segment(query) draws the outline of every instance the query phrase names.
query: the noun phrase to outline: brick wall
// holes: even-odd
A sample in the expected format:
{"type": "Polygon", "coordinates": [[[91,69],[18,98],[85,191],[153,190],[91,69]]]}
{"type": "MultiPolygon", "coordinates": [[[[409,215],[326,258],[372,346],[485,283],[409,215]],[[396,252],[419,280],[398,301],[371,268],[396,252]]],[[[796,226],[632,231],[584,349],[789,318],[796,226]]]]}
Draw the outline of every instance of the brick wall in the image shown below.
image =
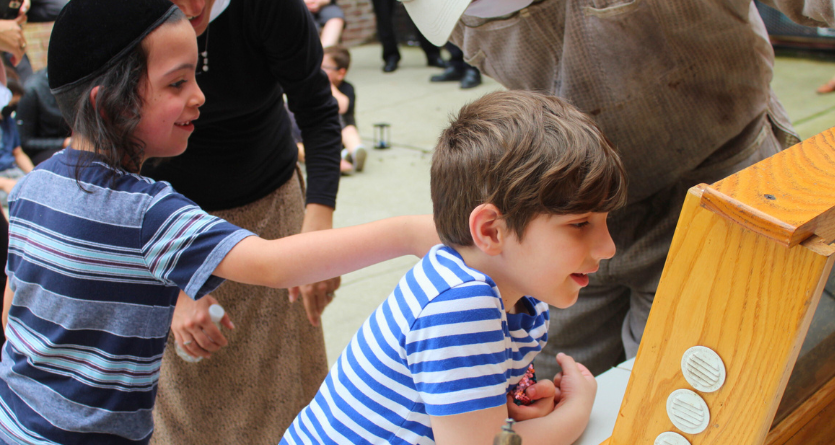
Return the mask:
{"type": "Polygon", "coordinates": [[[47,54],[49,38],[52,30],[53,22],[46,23],[27,23],[24,27],[24,33],[27,44],[27,54],[30,60],[33,71],[37,71],[47,66],[47,54]]]}
{"type": "Polygon", "coordinates": [[[376,22],[372,6],[370,0],[338,0],[338,3],[343,10],[346,17],[346,27],[343,33],[342,42],[347,46],[352,46],[368,42],[374,39],[376,32],[376,22]]]}

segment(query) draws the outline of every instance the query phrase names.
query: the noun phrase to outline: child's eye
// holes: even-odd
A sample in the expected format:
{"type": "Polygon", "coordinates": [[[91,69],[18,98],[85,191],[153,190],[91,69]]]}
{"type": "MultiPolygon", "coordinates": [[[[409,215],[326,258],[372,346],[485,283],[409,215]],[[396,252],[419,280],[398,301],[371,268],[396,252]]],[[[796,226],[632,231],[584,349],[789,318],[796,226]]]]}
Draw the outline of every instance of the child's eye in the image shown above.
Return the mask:
{"type": "Polygon", "coordinates": [[[584,227],[590,224],[588,221],[582,221],[584,222],[570,224],[574,227],[579,229],[584,227]]]}
{"type": "Polygon", "coordinates": [[[182,88],[182,87],[186,82],[186,80],[185,79],[172,83],[170,86],[177,89],[182,88]]]}

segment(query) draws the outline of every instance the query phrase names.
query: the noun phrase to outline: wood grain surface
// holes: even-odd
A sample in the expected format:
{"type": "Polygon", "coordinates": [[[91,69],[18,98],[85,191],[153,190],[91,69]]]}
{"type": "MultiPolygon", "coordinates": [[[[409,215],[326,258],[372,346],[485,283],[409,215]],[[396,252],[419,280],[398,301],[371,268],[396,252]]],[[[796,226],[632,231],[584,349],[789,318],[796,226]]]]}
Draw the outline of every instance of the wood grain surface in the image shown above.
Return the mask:
{"type": "MultiPolygon", "coordinates": [[[[799,245],[789,247],[769,236],[730,219],[728,214],[720,214],[701,206],[704,187],[694,187],[688,194],[677,228],[610,444],[615,445],[652,444],[657,436],[664,431],[674,431],[683,435],[694,445],[761,444],[765,439],[832,264],[831,250],[819,238],[815,248],[799,245]],[[710,409],[710,425],[700,434],[685,434],[675,428],[666,413],[666,399],[676,389],[694,389],[683,379],[680,363],[683,352],[697,344],[713,349],[725,362],[727,377],[723,387],[714,393],[700,393],[710,409]]],[[[724,194],[742,202],[746,199],[746,188],[735,190],[724,189],[724,194]]],[[[787,210],[778,220],[790,219],[787,210]]]]}
{"type": "Polygon", "coordinates": [[[718,214],[725,216],[750,229],[790,246],[798,244],[813,234],[817,235],[829,242],[835,240],[835,131],[830,129],[712,185],[702,197],[702,205],[718,214]]]}

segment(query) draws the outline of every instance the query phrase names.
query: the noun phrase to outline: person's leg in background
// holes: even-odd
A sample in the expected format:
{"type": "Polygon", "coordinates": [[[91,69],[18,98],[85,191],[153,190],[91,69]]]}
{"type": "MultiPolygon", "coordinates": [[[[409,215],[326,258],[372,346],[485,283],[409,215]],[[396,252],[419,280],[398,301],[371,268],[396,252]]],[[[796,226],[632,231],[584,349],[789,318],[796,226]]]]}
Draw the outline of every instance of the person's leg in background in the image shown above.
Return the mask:
{"type": "Polygon", "coordinates": [[[416,31],[419,43],[427,58],[427,66],[434,67],[443,68],[447,67],[447,62],[442,59],[441,52],[441,48],[434,45],[425,38],[419,31],[416,31]]]}
{"type": "Polygon", "coordinates": [[[323,48],[335,45],[340,43],[342,33],[345,27],[345,16],[338,4],[332,3],[322,7],[317,14],[317,20],[321,25],[320,34],[320,38],[323,48]]]}
{"type": "Polygon", "coordinates": [[[466,63],[463,58],[463,51],[451,42],[447,42],[444,47],[451,54],[446,68],[442,74],[434,75],[430,78],[431,82],[459,81],[462,89],[466,89],[475,87],[481,84],[481,78],[480,71],[476,68],[466,63]]]}
{"type": "Polygon", "coordinates": [[[383,72],[392,72],[396,70],[401,57],[397,46],[397,42],[392,19],[395,0],[372,0],[376,21],[377,34],[383,50],[382,56],[384,63],[383,72]]]}

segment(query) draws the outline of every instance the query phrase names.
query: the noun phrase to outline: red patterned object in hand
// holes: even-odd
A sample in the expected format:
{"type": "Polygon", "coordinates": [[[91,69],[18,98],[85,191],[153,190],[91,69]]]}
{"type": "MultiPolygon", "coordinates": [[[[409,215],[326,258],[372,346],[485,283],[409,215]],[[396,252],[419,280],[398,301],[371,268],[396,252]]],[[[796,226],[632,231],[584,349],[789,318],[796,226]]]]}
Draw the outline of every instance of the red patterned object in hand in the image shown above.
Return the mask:
{"type": "Polygon", "coordinates": [[[525,374],[520,381],[515,389],[511,391],[515,405],[530,405],[534,401],[526,395],[526,389],[531,386],[537,381],[533,364],[530,364],[525,374]]]}

